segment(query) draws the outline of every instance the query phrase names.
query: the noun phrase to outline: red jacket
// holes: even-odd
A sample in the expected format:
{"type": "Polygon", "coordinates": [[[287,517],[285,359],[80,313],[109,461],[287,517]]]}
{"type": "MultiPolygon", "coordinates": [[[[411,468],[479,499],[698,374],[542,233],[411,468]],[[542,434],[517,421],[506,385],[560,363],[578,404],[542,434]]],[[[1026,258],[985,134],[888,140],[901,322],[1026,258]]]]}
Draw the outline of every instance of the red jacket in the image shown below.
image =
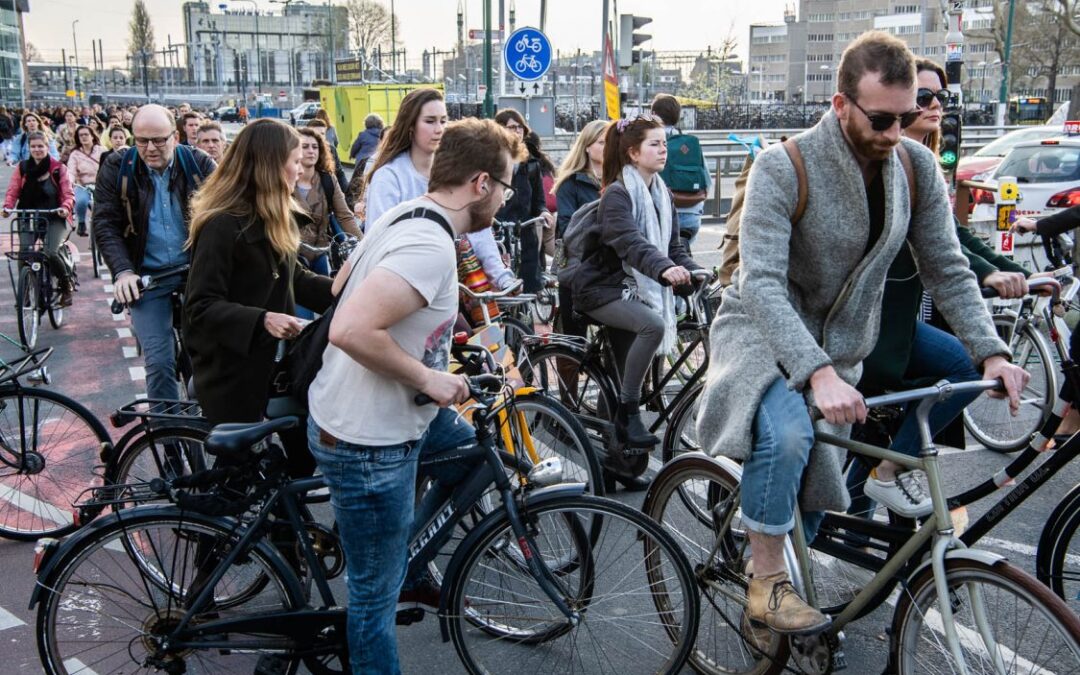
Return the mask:
{"type": "MultiPolygon", "coordinates": [[[[58,207],[66,209],[70,214],[73,210],[75,200],[73,188],[66,167],[59,160],[49,157],[50,165],[48,171],[49,178],[56,184],[59,198],[58,207]]],[[[10,210],[15,208],[26,180],[21,173],[22,162],[16,165],[14,174],[6,192],[3,206],[3,210],[10,210]]]]}

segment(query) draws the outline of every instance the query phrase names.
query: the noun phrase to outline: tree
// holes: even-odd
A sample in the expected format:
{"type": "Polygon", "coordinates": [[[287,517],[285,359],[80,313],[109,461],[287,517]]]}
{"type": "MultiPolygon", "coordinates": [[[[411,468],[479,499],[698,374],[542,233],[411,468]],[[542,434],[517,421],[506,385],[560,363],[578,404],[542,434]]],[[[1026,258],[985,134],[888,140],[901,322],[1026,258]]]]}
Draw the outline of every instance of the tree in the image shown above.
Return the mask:
{"type": "MultiPolygon", "coordinates": [[[[1080,2],[1076,0],[1043,0],[1058,21],[1074,35],[1080,38],[1080,2]]],[[[1080,118],[1080,83],[1072,87],[1068,116],[1070,120],[1080,118]]]]}
{"type": "Polygon", "coordinates": [[[128,55],[132,58],[133,67],[139,68],[143,62],[145,52],[148,67],[152,65],[154,52],[156,48],[152,22],[144,0],[135,0],[129,25],[128,55]]]}
{"type": "MultiPolygon", "coordinates": [[[[389,10],[381,3],[376,0],[347,0],[345,5],[349,19],[349,25],[353,43],[355,49],[360,51],[370,58],[370,54],[377,48],[389,49],[391,44],[391,15],[389,10]]],[[[397,42],[401,43],[401,28],[399,18],[395,15],[393,19],[393,27],[396,34],[397,42]]]]}
{"type": "Polygon", "coordinates": [[[39,51],[33,43],[29,41],[25,42],[24,61],[27,62],[37,62],[42,60],[42,57],[39,51]]]}

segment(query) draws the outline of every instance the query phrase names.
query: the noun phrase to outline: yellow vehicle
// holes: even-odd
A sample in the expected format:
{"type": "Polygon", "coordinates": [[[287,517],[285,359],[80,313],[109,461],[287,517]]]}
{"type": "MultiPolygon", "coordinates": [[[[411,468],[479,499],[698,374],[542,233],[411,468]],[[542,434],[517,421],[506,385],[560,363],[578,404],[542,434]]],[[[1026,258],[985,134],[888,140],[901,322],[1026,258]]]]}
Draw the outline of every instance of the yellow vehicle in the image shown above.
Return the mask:
{"type": "Polygon", "coordinates": [[[433,88],[443,91],[443,84],[411,84],[388,83],[384,84],[359,84],[319,87],[319,98],[323,109],[326,110],[336,129],[338,138],[338,153],[344,163],[352,164],[348,154],[353,141],[364,128],[364,119],[371,113],[377,113],[382,117],[387,126],[393,123],[400,105],[400,101],[410,92],[419,88],[433,88]]]}

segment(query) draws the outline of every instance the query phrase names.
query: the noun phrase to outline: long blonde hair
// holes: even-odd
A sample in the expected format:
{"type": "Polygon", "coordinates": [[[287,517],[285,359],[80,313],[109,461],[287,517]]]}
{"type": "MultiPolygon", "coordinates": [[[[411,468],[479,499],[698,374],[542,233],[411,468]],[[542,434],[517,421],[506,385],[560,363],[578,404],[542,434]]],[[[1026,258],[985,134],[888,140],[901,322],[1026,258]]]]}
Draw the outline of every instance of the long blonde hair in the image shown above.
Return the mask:
{"type": "Polygon", "coordinates": [[[558,169],[551,193],[555,194],[562,183],[577,173],[589,169],[590,161],[586,149],[593,144],[603,136],[606,128],[606,122],[602,120],[594,120],[585,125],[558,169]]]}
{"type": "Polygon", "coordinates": [[[246,125],[227,148],[222,161],[192,198],[191,205],[192,215],[186,247],[193,248],[201,230],[208,222],[221,215],[228,215],[247,218],[249,224],[258,219],[262,221],[274,252],[282,259],[296,255],[300,240],[298,230],[291,213],[301,209],[292,196],[292,186],[287,183],[283,169],[291,154],[301,144],[298,131],[285,124],[271,119],[260,119],[246,125]]]}

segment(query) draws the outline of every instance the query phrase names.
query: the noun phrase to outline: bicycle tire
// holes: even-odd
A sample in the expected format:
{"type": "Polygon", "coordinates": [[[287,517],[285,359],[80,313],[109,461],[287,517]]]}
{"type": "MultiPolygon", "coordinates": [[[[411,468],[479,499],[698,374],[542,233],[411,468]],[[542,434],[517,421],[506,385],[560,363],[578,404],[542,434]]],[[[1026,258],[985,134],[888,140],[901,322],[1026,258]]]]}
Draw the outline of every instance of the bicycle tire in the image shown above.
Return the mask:
{"type": "Polygon", "coordinates": [[[514,359],[514,363],[519,363],[524,349],[524,344],[525,338],[535,335],[535,330],[523,321],[514,317],[504,314],[497,320],[503,327],[503,331],[504,343],[512,354],[514,359]]]}
{"type": "Polygon", "coordinates": [[[59,393],[44,389],[26,389],[9,386],[0,388],[0,452],[16,460],[0,463],[0,537],[23,541],[31,541],[45,536],[60,537],[79,529],[71,514],[71,505],[84,490],[102,484],[94,468],[100,463],[103,450],[111,444],[108,432],[92,413],[79,403],[59,393]]]}
{"type": "Polygon", "coordinates": [[[558,288],[543,287],[538,291],[536,300],[532,305],[532,311],[538,323],[546,324],[550,325],[556,314],[558,299],[558,288]]]}
{"type": "Polygon", "coordinates": [[[560,457],[563,467],[564,481],[586,483],[588,493],[604,496],[604,485],[600,462],[586,430],[572,412],[556,400],[550,398],[539,392],[514,396],[514,407],[525,415],[526,422],[538,457],[529,457],[530,462],[552,456],[560,457]]]}
{"type": "MultiPolygon", "coordinates": [[[[972,587],[978,587],[986,609],[987,626],[992,632],[1003,665],[1012,667],[1005,672],[1013,673],[1020,666],[1027,672],[1080,673],[1080,618],[1046,587],[1014,566],[1002,560],[994,563],[968,558],[955,558],[944,561],[950,604],[969,673],[997,672],[979,634],[971,607],[972,587]],[[993,609],[1004,609],[1004,614],[1015,617],[1016,625],[997,628],[989,624],[1004,617],[993,609]],[[1042,655],[1044,646],[1055,650],[1053,654],[1042,655]],[[1042,637],[1032,634],[1039,630],[1046,631],[1042,637]],[[1008,594],[1012,599],[999,598],[1008,594]]],[[[940,625],[943,620],[936,608],[938,600],[932,569],[928,565],[904,586],[896,605],[890,639],[897,672],[901,674],[920,672],[956,672],[957,665],[944,645],[940,625]]]]}
{"type": "Polygon", "coordinates": [[[676,344],[672,351],[665,355],[655,357],[652,361],[646,380],[648,391],[642,394],[643,400],[652,395],[658,395],[662,408],[666,409],[695,374],[698,368],[707,362],[708,328],[689,327],[677,330],[676,344]],[[700,335],[701,339],[695,346],[693,354],[680,365],[678,372],[674,374],[661,390],[660,385],[662,381],[687,349],[700,335]]]}
{"type": "MultiPolygon", "coordinates": [[[[168,507],[152,506],[118,512],[64,545],[55,555],[60,556],[45,581],[37,612],[37,644],[42,665],[49,675],[67,675],[92,663],[96,672],[114,672],[147,667],[153,635],[170,629],[188,610],[180,608],[191,598],[201,548],[193,554],[188,548],[205,546],[208,537],[226,547],[235,540],[235,526],[230,522],[168,507]],[[123,554],[135,541],[156,561],[161,576],[171,579],[166,585],[146,578],[143,563],[123,554]],[[94,638],[88,643],[85,636],[89,630],[94,638]],[[67,651],[68,634],[74,643],[67,651]]],[[[191,618],[192,623],[304,607],[302,586],[276,551],[263,539],[218,584],[225,587],[238,577],[253,574],[266,578],[265,594],[249,602],[231,607],[211,604],[204,613],[191,618]]],[[[163,664],[183,659],[184,671],[192,675],[226,672],[229,667],[240,666],[244,672],[254,672],[259,649],[229,649],[220,643],[238,636],[217,634],[206,638],[218,646],[203,649],[189,648],[180,654],[156,655],[163,664]],[[205,663],[215,658],[223,659],[226,665],[205,663]]],[[[269,647],[283,648],[288,659],[284,673],[295,673],[302,658],[288,655],[292,646],[283,638],[265,638],[269,647]]],[[[249,641],[259,638],[255,633],[241,637],[249,641]]]]}
{"type": "Polygon", "coordinates": [[[55,331],[63,325],[64,319],[64,309],[59,305],[60,287],[60,282],[56,277],[50,274],[47,281],[50,285],[49,294],[49,300],[46,309],[50,324],[55,331]]]}
{"type": "Polygon", "coordinates": [[[20,270],[17,291],[18,326],[20,341],[29,351],[36,347],[40,323],[40,288],[37,275],[30,266],[26,265],[20,270]]]}
{"type": "Polygon", "coordinates": [[[990,450],[1001,453],[1010,453],[1025,447],[1033,433],[1041,428],[1052,411],[1057,399],[1057,365],[1046,339],[1030,324],[1025,324],[1017,337],[1009,333],[1016,317],[1008,314],[997,314],[993,317],[998,333],[1013,350],[1015,364],[1021,366],[1031,374],[1031,379],[1024,391],[1021,414],[1014,417],[1009,413],[1007,400],[992,399],[985,392],[963,410],[964,426],[973,437],[990,450]]]}
{"type": "Polygon", "coordinates": [[[564,345],[545,345],[528,350],[526,362],[518,367],[527,384],[538,388],[548,396],[558,401],[575,414],[592,416],[602,419],[613,419],[617,401],[616,389],[608,376],[583,350],[564,345]]]}
{"type": "MultiPolygon", "coordinates": [[[[522,516],[532,535],[520,546],[527,546],[533,559],[543,560],[547,552],[565,544],[564,524],[588,517],[601,522],[603,529],[598,541],[578,554],[582,564],[554,578],[565,602],[580,610],[580,621],[574,626],[554,607],[529,573],[504,553],[519,546],[505,512],[492,513],[471,533],[452,562],[446,613],[449,635],[466,670],[472,673],[520,672],[524,669],[571,671],[586,671],[585,663],[595,664],[600,659],[622,659],[602,669],[606,672],[678,672],[685,662],[697,633],[699,607],[692,570],[676,544],[664,530],[638,510],[608,499],[591,496],[552,496],[522,510],[522,516]],[[663,564],[672,572],[666,584],[677,583],[684,590],[682,603],[668,607],[671,620],[661,624],[655,621],[657,611],[652,597],[656,582],[645,575],[645,554],[663,555],[663,564]],[[502,604],[496,596],[514,574],[525,584],[528,602],[502,604]],[[495,582],[485,582],[487,572],[502,564],[495,582]],[[534,611],[541,617],[525,616],[518,622],[512,613],[534,611]],[[595,646],[598,652],[585,658],[578,651],[595,646]],[[614,626],[621,620],[627,621],[631,628],[614,626]],[[493,630],[492,621],[500,621],[500,630],[493,630]],[[487,657],[485,647],[491,645],[494,653],[487,657]],[[670,645],[670,653],[659,653],[670,645]],[[611,585],[613,596],[605,595],[611,585]],[[551,664],[568,664],[554,669],[551,664]]],[[[572,545],[586,547],[579,534],[572,545]]]]}
{"type": "MultiPolygon", "coordinates": [[[[127,444],[119,454],[109,462],[106,468],[106,474],[114,484],[145,483],[155,478],[170,479],[208,468],[209,462],[204,450],[204,441],[209,432],[209,428],[190,425],[177,424],[172,426],[149,426],[127,444]],[[178,443],[178,452],[172,452],[171,443],[178,443]]],[[[118,511],[125,504],[116,504],[113,508],[118,511]]]]}
{"type": "Polygon", "coordinates": [[[1056,520],[1052,520],[1048,540],[1048,548],[1044,548],[1044,542],[1040,541],[1036,562],[1037,577],[1065,602],[1074,613],[1080,614],[1080,536],[1080,499],[1073,493],[1069,494],[1073,497],[1065,510],[1056,520]]]}
{"type": "Polygon", "coordinates": [[[662,459],[665,464],[680,455],[691,452],[701,451],[700,444],[697,440],[696,422],[698,409],[702,392],[704,387],[704,381],[699,381],[694,384],[670,415],[662,442],[662,459]]]}
{"type": "Polygon", "coordinates": [[[702,454],[686,454],[668,463],[653,481],[641,510],[674,538],[695,570],[696,582],[702,597],[698,639],[689,658],[689,664],[697,672],[706,675],[771,675],[781,672],[789,657],[789,645],[784,637],[771,633],[769,644],[759,644],[745,623],[743,613],[749,581],[744,568],[749,544],[745,529],[738,526],[737,492],[739,481],[720,461],[702,454]],[[732,522],[720,532],[723,523],[715,523],[715,514],[725,519],[731,512],[732,522]]]}

